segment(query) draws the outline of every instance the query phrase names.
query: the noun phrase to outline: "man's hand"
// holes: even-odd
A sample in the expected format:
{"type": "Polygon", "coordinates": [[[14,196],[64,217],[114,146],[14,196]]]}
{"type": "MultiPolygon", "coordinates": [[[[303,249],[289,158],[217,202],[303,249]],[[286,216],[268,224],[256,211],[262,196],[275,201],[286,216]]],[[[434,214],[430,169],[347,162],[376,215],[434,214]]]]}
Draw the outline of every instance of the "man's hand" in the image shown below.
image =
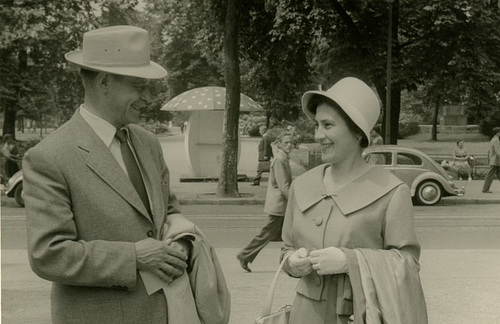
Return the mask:
{"type": "Polygon", "coordinates": [[[176,248],[169,245],[169,242],[161,241],[150,238],[148,238],[135,243],[136,257],[137,269],[153,273],[154,273],[164,281],[169,283],[183,274],[187,266],[187,255],[176,248]]]}

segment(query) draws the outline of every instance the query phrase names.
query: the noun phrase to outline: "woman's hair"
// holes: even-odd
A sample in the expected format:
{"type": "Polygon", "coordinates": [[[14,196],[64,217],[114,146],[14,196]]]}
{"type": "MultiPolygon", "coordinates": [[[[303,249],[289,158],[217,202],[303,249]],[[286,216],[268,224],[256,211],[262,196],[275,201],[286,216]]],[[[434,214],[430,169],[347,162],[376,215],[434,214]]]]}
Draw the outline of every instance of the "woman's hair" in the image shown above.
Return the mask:
{"type": "Polygon", "coordinates": [[[457,147],[458,146],[460,142],[464,142],[464,140],[460,139],[462,140],[458,140],[456,143],[457,147]]]}
{"type": "Polygon", "coordinates": [[[334,101],[324,96],[314,95],[309,102],[308,106],[309,110],[314,114],[316,114],[317,107],[321,104],[325,104],[330,106],[337,110],[342,118],[346,123],[351,132],[362,137],[360,143],[361,148],[365,148],[369,146],[369,141],[364,133],[352,120],[338,104],[334,101]]]}

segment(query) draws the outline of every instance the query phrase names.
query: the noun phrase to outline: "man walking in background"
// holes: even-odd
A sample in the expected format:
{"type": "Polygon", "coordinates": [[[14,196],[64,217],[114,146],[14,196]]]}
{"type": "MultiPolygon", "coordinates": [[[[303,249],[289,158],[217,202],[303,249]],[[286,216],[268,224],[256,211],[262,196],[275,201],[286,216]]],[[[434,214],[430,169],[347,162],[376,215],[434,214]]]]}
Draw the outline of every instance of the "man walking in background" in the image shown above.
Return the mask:
{"type": "Polygon", "coordinates": [[[258,161],[259,161],[257,169],[257,174],[253,180],[253,186],[259,186],[260,182],[263,172],[269,172],[270,166],[270,160],[272,159],[273,155],[271,144],[272,141],[267,131],[267,127],[262,125],[259,129],[259,133],[260,133],[262,137],[259,143],[258,150],[258,161]]]}
{"type": "Polygon", "coordinates": [[[494,135],[491,139],[488,152],[488,156],[490,168],[485,178],[482,191],[484,193],[493,193],[489,190],[495,176],[500,180],[500,127],[495,127],[493,130],[494,135]]]}
{"type": "Polygon", "coordinates": [[[286,132],[279,135],[276,140],[278,150],[276,158],[272,162],[270,168],[270,175],[264,208],[264,212],[269,215],[267,224],[261,230],[246,247],[241,250],[237,256],[241,266],[246,272],[252,272],[248,266],[257,256],[260,251],[271,241],[281,241],[281,236],[284,216],[288,199],[289,191],[292,180],[292,175],[289,155],[293,148],[293,136],[286,132]]]}

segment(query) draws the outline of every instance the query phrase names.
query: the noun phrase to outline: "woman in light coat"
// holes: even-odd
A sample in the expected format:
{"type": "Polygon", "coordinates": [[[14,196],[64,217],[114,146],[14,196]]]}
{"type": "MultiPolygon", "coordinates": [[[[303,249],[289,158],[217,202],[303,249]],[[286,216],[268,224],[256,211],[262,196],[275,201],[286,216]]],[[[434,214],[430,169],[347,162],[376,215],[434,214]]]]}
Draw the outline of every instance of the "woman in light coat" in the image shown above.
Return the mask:
{"type": "Polygon", "coordinates": [[[362,157],[363,148],[369,145],[370,131],[377,121],[380,111],[378,98],[366,84],[356,78],[344,78],[326,91],[309,91],[302,97],[302,107],[307,116],[317,124],[315,137],[321,148],[324,163],[297,178],[291,186],[282,234],[283,242],[281,258],[289,258],[283,268],[289,275],[299,278],[289,323],[347,323],[353,314],[354,323],[427,323],[427,313],[419,275],[419,264],[420,246],[415,235],[412,204],[409,188],[400,180],[381,168],[365,163],[362,157]]]}

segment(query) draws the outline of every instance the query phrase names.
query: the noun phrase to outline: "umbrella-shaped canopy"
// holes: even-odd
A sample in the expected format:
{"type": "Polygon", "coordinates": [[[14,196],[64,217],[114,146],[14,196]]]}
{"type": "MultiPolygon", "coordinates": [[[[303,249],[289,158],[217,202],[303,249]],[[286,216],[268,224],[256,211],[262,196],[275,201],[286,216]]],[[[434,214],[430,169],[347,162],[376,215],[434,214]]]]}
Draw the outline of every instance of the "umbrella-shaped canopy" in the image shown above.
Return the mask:
{"type": "MultiPolygon", "coordinates": [[[[209,86],[211,87],[204,87],[192,89],[178,95],[167,102],[160,110],[177,111],[215,110],[225,110],[226,93],[226,89],[223,87],[209,86]]],[[[245,94],[241,94],[240,98],[240,111],[259,111],[264,109],[259,104],[245,94]]]]}

